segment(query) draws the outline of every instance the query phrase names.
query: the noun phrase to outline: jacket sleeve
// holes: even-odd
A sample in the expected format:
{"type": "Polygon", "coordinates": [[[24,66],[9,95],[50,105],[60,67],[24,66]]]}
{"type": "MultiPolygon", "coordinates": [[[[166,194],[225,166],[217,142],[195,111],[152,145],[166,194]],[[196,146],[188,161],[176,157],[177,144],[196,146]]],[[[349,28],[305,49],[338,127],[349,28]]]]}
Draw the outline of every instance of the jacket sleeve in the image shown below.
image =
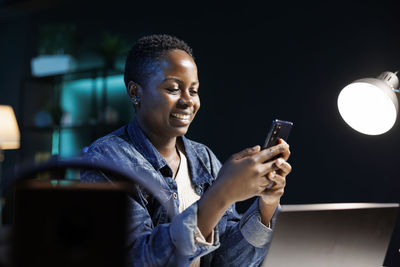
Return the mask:
{"type": "MultiPolygon", "coordinates": [[[[236,211],[235,205],[232,205],[225,213],[223,217],[218,224],[219,237],[221,245],[217,250],[212,253],[212,266],[259,266],[263,260],[267,252],[272,235],[272,226],[274,225],[275,215],[273,218],[270,228],[262,224],[258,203],[259,198],[257,197],[247,211],[241,216],[236,211]]],[[[208,149],[210,160],[210,165],[212,173],[216,178],[221,165],[221,164],[214,154],[208,149]]]]}
{"type": "Polygon", "coordinates": [[[148,211],[131,198],[128,216],[129,223],[128,226],[128,266],[189,266],[192,261],[196,258],[211,252],[219,246],[218,237],[214,237],[217,241],[211,246],[194,243],[197,229],[197,202],[183,212],[175,216],[170,223],[161,224],[153,228],[148,211]]]}

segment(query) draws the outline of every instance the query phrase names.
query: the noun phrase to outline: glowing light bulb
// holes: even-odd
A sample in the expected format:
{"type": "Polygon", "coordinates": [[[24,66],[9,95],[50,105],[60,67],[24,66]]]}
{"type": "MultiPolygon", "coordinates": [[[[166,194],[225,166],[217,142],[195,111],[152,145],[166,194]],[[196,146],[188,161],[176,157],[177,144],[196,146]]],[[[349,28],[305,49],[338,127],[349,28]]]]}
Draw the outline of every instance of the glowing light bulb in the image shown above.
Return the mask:
{"type": "Polygon", "coordinates": [[[368,78],[358,80],[346,86],[340,93],[338,99],[338,106],[339,112],[346,123],[355,130],[368,135],[379,135],[384,133],[391,129],[396,120],[398,109],[398,104],[397,97],[393,91],[398,84],[398,80],[396,75],[390,72],[385,72],[378,77],[378,79],[368,78]],[[389,82],[393,78],[392,83],[388,83],[385,79],[389,77],[389,82]],[[391,78],[390,78],[387,73],[392,74],[391,78]]]}

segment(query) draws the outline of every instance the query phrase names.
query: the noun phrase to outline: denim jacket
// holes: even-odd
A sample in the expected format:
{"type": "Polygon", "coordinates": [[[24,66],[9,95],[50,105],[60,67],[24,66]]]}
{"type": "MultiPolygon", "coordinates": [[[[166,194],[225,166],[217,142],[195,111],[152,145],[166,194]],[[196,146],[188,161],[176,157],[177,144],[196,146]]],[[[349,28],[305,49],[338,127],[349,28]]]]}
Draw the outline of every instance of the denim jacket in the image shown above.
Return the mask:
{"type": "MultiPolygon", "coordinates": [[[[188,266],[196,257],[201,257],[201,266],[259,266],[266,254],[271,237],[272,230],[261,223],[257,199],[249,209],[241,216],[236,212],[234,204],[227,210],[214,230],[214,243],[211,245],[195,243],[195,237],[198,233],[197,222],[197,201],[181,213],[178,212],[179,201],[177,195],[177,185],[172,176],[172,171],[165,160],[156,149],[141,130],[135,118],[131,123],[95,141],[83,156],[91,161],[107,161],[135,172],[139,169],[147,174],[152,183],[169,196],[173,207],[173,219],[168,218],[166,208],[157,201],[143,189],[139,191],[138,198],[129,197],[127,249],[129,266],[188,266]]],[[[181,136],[188,162],[190,174],[195,191],[201,196],[216,178],[221,164],[212,151],[206,146],[181,136]]],[[[112,181],[114,177],[109,177],[99,171],[83,170],[80,178],[84,182],[97,182],[112,181]]]]}

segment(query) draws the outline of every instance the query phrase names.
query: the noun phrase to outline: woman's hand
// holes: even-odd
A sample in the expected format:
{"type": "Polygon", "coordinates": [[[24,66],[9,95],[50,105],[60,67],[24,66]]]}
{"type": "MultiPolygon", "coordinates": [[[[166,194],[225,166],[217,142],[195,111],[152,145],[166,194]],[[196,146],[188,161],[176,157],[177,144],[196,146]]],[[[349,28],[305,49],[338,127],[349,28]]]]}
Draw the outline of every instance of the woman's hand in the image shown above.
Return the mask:
{"type": "Polygon", "coordinates": [[[259,207],[261,214],[261,220],[265,225],[269,225],[269,223],[278,205],[283,194],[286,183],[286,176],[291,172],[292,168],[290,164],[287,161],[290,155],[289,147],[286,142],[281,139],[279,144],[286,144],[286,148],[284,153],[275,161],[275,165],[278,169],[267,174],[267,178],[272,182],[268,189],[264,190],[261,195],[259,202],[259,207]]]}
{"type": "Polygon", "coordinates": [[[288,145],[283,141],[279,145],[266,149],[260,151],[260,146],[249,148],[235,154],[223,165],[213,186],[219,187],[224,193],[225,200],[232,203],[245,200],[254,196],[261,196],[269,199],[273,194],[272,202],[276,201],[281,188],[277,189],[282,185],[281,176],[276,175],[279,174],[285,175],[280,168],[287,170],[287,166],[285,160],[290,156],[288,145]],[[266,189],[272,182],[275,183],[271,189],[274,193],[267,193],[266,189]],[[282,155],[279,159],[270,160],[279,155],[282,155]],[[277,173],[275,176],[270,176],[275,172],[277,173]]]}
{"type": "Polygon", "coordinates": [[[262,199],[265,203],[265,204],[278,206],[281,196],[283,195],[286,182],[286,177],[291,171],[292,167],[287,161],[290,155],[289,147],[284,140],[280,139],[280,144],[286,145],[285,153],[282,153],[281,157],[275,161],[275,165],[278,169],[275,171],[269,172],[267,175],[268,180],[272,182],[268,189],[264,190],[261,195],[262,199]]]}
{"type": "Polygon", "coordinates": [[[260,146],[256,146],[252,148],[248,148],[231,156],[229,160],[223,165],[214,184],[205,193],[198,202],[198,227],[204,236],[207,238],[223,215],[226,210],[235,202],[245,200],[255,196],[261,196],[259,203],[262,222],[267,225],[272,217],[278,204],[283,191],[285,177],[290,170],[286,162],[290,154],[288,145],[281,141],[279,145],[266,149],[260,151],[260,146]],[[279,159],[274,159],[277,155],[281,155],[279,159]],[[272,188],[266,189],[271,184],[272,188]],[[270,175],[275,172],[275,176],[270,175]]]}

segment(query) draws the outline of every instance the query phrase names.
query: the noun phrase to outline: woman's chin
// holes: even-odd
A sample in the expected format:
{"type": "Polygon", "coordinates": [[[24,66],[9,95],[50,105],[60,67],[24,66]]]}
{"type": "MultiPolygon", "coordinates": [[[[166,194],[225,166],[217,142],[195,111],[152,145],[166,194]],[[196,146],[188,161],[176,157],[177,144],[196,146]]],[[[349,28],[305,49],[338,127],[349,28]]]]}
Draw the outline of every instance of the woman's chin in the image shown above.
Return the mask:
{"type": "Polygon", "coordinates": [[[172,136],[176,137],[181,136],[186,134],[189,128],[190,124],[186,126],[182,126],[176,127],[178,126],[172,126],[170,131],[172,134],[172,136]]]}
{"type": "Polygon", "coordinates": [[[177,136],[182,136],[186,134],[188,132],[188,128],[190,127],[183,127],[177,131],[177,135],[175,136],[179,137],[177,136]]]}

